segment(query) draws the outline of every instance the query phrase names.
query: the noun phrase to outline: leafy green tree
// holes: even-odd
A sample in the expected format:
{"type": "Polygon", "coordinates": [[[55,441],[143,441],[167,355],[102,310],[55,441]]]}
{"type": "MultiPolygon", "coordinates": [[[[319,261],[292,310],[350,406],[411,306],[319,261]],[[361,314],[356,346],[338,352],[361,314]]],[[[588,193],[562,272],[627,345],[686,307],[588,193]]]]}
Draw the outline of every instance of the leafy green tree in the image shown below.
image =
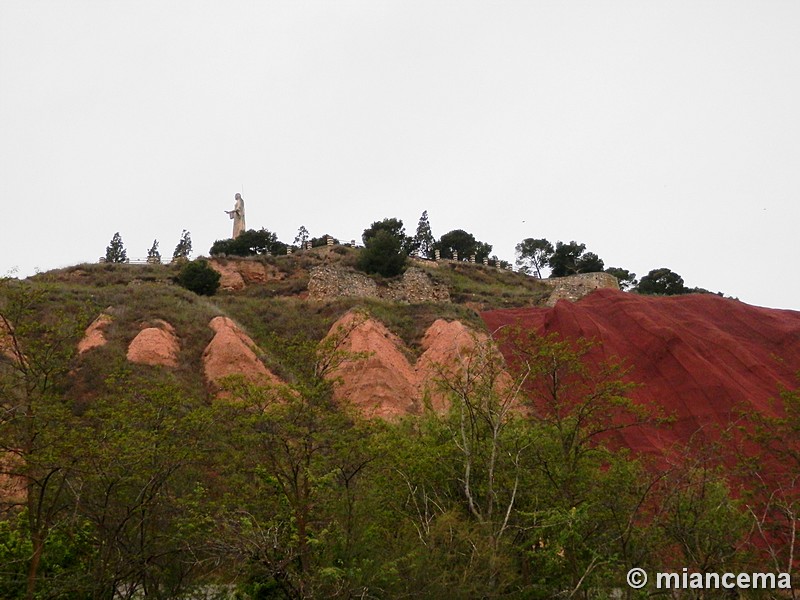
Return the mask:
{"type": "Polygon", "coordinates": [[[369,240],[373,239],[380,231],[384,231],[398,240],[401,251],[408,254],[415,249],[414,243],[414,239],[406,235],[402,220],[394,218],[387,218],[380,221],[373,222],[371,226],[365,230],[362,235],[362,240],[365,246],[368,246],[369,240]]]}
{"type": "Polygon", "coordinates": [[[526,238],[515,247],[517,256],[516,263],[521,273],[534,273],[538,278],[542,278],[541,269],[547,266],[549,258],[553,253],[554,249],[551,243],[545,239],[526,238]]]}
{"type": "Polygon", "coordinates": [[[111,239],[109,246],[107,246],[105,256],[105,262],[110,263],[124,263],[128,262],[127,254],[123,244],[123,242],[119,232],[116,232],[111,239]]]}
{"type": "Polygon", "coordinates": [[[55,310],[46,303],[48,288],[0,278],[0,475],[12,485],[12,494],[0,496],[0,506],[12,512],[22,511],[26,518],[24,533],[30,551],[25,560],[25,597],[32,600],[36,595],[48,541],[53,530],[69,531],[73,506],[68,491],[84,441],[75,434],[75,417],[65,398],[71,361],[78,341],[89,321],[86,306],[63,303],[55,310]]]}
{"type": "Polygon", "coordinates": [[[147,253],[147,262],[154,264],[161,264],[162,261],[160,252],[158,250],[159,245],[158,240],[154,240],[153,244],[147,253]]]}
{"type": "Polygon", "coordinates": [[[208,265],[208,261],[202,260],[195,260],[197,261],[188,262],[183,265],[176,279],[177,283],[183,287],[199,295],[206,295],[210,296],[215,294],[219,287],[221,274],[208,265]]]}
{"type": "Polygon", "coordinates": [[[422,256],[429,259],[434,259],[434,246],[435,242],[429,222],[427,211],[423,211],[419,221],[415,235],[413,239],[413,247],[422,256]]]}
{"type": "Polygon", "coordinates": [[[646,275],[642,277],[635,289],[639,294],[654,295],[679,295],[692,292],[684,286],[684,281],[681,276],[667,268],[661,268],[652,270],[646,275]]]}
{"type": "Polygon", "coordinates": [[[215,445],[213,412],[204,401],[187,395],[175,386],[122,373],[116,376],[110,395],[97,398],[82,417],[79,427],[83,437],[94,441],[87,447],[73,491],[78,513],[90,524],[96,553],[81,566],[88,577],[86,584],[93,598],[112,598],[121,587],[129,595],[158,598],[176,598],[197,583],[204,570],[202,562],[210,557],[207,553],[211,529],[206,512],[194,510],[198,502],[205,502],[206,468],[219,468],[206,462],[207,450],[215,445]]]}
{"type": "Polygon", "coordinates": [[[586,246],[573,241],[566,243],[558,241],[552,255],[549,258],[549,265],[551,269],[551,276],[560,277],[579,273],[602,272],[604,267],[603,261],[595,254],[590,252],[586,252],[586,246]]]}
{"type": "Polygon", "coordinates": [[[520,381],[509,382],[503,359],[493,342],[474,340],[472,350],[461,358],[458,364],[448,372],[441,372],[440,387],[450,395],[451,409],[447,424],[460,456],[461,468],[459,478],[462,483],[463,497],[471,519],[477,523],[482,540],[480,545],[485,563],[482,573],[482,594],[492,594],[506,589],[512,582],[502,580],[510,574],[503,567],[509,557],[505,541],[515,523],[514,516],[523,473],[521,466],[522,457],[530,445],[513,410],[519,405],[520,381]]]}
{"type": "Polygon", "coordinates": [[[325,597],[359,597],[372,587],[370,579],[385,577],[371,548],[364,536],[369,530],[369,515],[361,509],[360,481],[373,459],[365,443],[371,426],[352,416],[347,409],[332,402],[332,381],[326,376],[352,354],[341,351],[342,331],[318,343],[299,339],[271,339],[266,342],[291,369],[293,382],[288,385],[256,386],[234,377],[228,383],[231,403],[220,402],[221,419],[230,424],[231,472],[235,473],[239,495],[224,503],[217,518],[220,551],[233,563],[240,567],[250,592],[292,598],[325,597]]]}
{"type": "Polygon", "coordinates": [[[190,233],[189,231],[183,230],[179,241],[175,248],[172,258],[173,262],[185,261],[188,260],[192,252],[192,243],[190,233]]]}
{"type": "Polygon", "coordinates": [[[617,362],[595,362],[592,353],[596,344],[586,340],[565,340],[553,335],[541,336],[535,331],[508,328],[502,332],[500,341],[508,351],[508,358],[520,381],[531,430],[524,466],[542,478],[542,492],[536,503],[520,508],[531,517],[528,525],[539,539],[528,540],[541,549],[531,555],[531,568],[547,573],[548,589],[544,597],[552,597],[554,591],[568,589],[570,594],[588,596],[588,590],[619,578],[626,560],[628,565],[642,556],[635,550],[634,524],[647,519],[641,508],[653,489],[640,472],[629,470],[630,459],[609,449],[605,443],[614,432],[644,424],[656,425],[664,420],[662,416],[634,402],[628,395],[635,385],[627,380],[628,368],[617,362]]]}
{"type": "Polygon", "coordinates": [[[625,291],[633,288],[637,285],[636,274],[625,269],[617,267],[610,267],[605,269],[605,272],[608,273],[617,278],[621,290],[625,291]]]}
{"type": "Polygon", "coordinates": [[[358,259],[357,267],[367,273],[377,273],[384,277],[393,277],[399,275],[404,269],[407,257],[406,253],[403,251],[401,239],[384,229],[380,229],[375,234],[368,238],[365,246],[358,259]]]}
{"type": "Polygon", "coordinates": [[[733,498],[722,470],[691,461],[671,474],[667,485],[668,492],[662,503],[663,516],[661,526],[666,534],[667,540],[675,543],[681,555],[670,567],[676,570],[683,567],[700,572],[727,572],[741,570],[743,566],[745,535],[749,525],[748,516],[742,509],[741,503],[733,498]]]}
{"type": "Polygon", "coordinates": [[[434,243],[434,248],[440,249],[442,258],[452,258],[454,250],[456,251],[460,260],[469,260],[470,256],[476,254],[476,262],[481,262],[490,255],[492,248],[489,244],[477,241],[473,235],[463,230],[453,230],[443,235],[438,242],[434,243]]]}
{"type": "Polygon", "coordinates": [[[777,416],[772,416],[768,411],[756,410],[743,411],[741,415],[745,424],[741,428],[744,438],[755,445],[757,452],[744,452],[738,457],[740,478],[751,483],[742,490],[752,528],[752,537],[757,547],[763,549],[773,571],[792,573],[795,568],[795,553],[800,541],[800,389],[789,389],[781,386],[779,398],[773,399],[774,408],[781,407],[783,411],[776,411],[777,416]]]}

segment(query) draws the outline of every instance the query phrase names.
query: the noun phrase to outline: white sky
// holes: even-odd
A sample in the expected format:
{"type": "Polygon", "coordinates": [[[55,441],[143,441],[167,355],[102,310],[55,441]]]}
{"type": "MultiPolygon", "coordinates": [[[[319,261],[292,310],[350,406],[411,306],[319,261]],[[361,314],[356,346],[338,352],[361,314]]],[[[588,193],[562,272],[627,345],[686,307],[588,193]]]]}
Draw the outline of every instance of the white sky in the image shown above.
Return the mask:
{"type": "Polygon", "coordinates": [[[687,285],[722,291],[755,305],[800,309],[800,279],[797,275],[800,172],[800,4],[795,1],[436,1],[80,1],[0,0],[0,276],[17,266],[19,276],[98,258],[118,230],[131,257],[143,257],[155,237],[170,257],[183,229],[191,231],[196,255],[206,253],[214,240],[231,237],[231,222],[224,213],[243,186],[248,228],[266,227],[290,243],[302,224],[316,237],[328,232],[344,240],[355,238],[374,220],[398,216],[412,234],[422,211],[427,209],[435,237],[459,227],[494,245],[496,255],[513,261],[515,244],[526,237],[582,242],[611,266],[621,266],[644,276],[651,268],[668,267],[682,275],[687,285]]]}

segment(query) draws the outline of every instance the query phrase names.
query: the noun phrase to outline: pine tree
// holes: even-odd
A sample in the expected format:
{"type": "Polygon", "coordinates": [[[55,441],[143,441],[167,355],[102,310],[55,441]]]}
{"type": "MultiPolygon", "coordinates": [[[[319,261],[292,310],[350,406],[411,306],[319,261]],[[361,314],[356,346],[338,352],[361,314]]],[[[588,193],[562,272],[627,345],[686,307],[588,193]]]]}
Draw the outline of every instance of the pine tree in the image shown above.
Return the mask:
{"type": "Polygon", "coordinates": [[[188,260],[189,257],[192,251],[192,243],[189,231],[183,229],[181,237],[173,253],[172,261],[179,261],[188,260]]]}
{"type": "Polygon", "coordinates": [[[147,253],[147,262],[153,264],[162,264],[161,255],[158,249],[159,242],[155,239],[152,246],[147,253]]]}
{"type": "Polygon", "coordinates": [[[112,238],[109,245],[106,249],[105,262],[110,263],[124,263],[129,261],[119,232],[116,232],[112,238]]]}
{"type": "Polygon", "coordinates": [[[433,237],[429,222],[427,211],[424,211],[422,214],[418,224],[416,234],[413,240],[415,249],[424,257],[432,259],[434,254],[434,248],[435,238],[433,237]]]}

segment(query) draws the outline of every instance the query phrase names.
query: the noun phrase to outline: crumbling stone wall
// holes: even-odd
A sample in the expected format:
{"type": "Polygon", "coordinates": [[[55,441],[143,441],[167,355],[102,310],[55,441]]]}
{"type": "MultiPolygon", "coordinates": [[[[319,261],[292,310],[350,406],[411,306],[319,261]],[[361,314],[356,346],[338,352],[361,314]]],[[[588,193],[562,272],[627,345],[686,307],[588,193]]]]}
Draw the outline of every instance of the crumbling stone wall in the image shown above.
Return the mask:
{"type": "Polygon", "coordinates": [[[545,305],[551,307],[555,305],[558,300],[565,299],[573,302],[579,299],[597,289],[603,288],[620,289],[617,279],[612,275],[602,272],[596,273],[586,273],[557,278],[543,279],[542,282],[552,287],[553,289],[545,305]]]}
{"type": "Polygon", "coordinates": [[[396,301],[414,303],[419,303],[431,301],[436,302],[450,302],[449,292],[446,286],[435,283],[425,271],[414,267],[409,267],[399,282],[390,282],[388,290],[382,297],[396,301]]]}
{"type": "Polygon", "coordinates": [[[400,302],[419,303],[429,301],[450,302],[449,292],[445,286],[434,282],[426,272],[414,267],[408,268],[400,280],[391,282],[386,287],[380,286],[372,279],[361,273],[332,266],[325,265],[311,269],[308,287],[309,299],[326,300],[347,296],[378,298],[400,302]]]}
{"type": "Polygon", "coordinates": [[[350,296],[376,298],[380,297],[377,283],[364,274],[346,270],[333,266],[323,265],[311,269],[308,286],[309,298],[316,300],[323,300],[346,296],[350,296]]]}

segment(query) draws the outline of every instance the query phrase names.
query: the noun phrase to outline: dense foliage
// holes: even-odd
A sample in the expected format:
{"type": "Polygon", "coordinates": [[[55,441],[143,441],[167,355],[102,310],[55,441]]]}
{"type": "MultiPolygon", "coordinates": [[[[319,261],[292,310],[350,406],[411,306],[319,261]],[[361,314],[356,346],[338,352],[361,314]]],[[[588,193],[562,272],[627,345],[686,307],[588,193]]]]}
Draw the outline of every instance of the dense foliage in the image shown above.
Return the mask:
{"type": "Polygon", "coordinates": [[[217,271],[210,267],[207,261],[203,260],[195,260],[197,261],[188,262],[183,265],[176,279],[177,283],[183,287],[197,294],[210,296],[215,294],[219,287],[220,283],[220,275],[217,271]]]}
{"type": "MultiPolygon", "coordinates": [[[[791,569],[797,535],[798,393],[785,391],[785,417],[752,419],[748,434],[777,459],[785,476],[776,483],[765,459],[739,462],[750,478],[746,498],[707,448],[678,448],[672,460],[656,463],[614,448],[613,431],[663,419],[629,400],[630,374],[614,362],[589,367],[593,345],[509,330],[503,341],[511,358],[512,376],[492,346],[476,342],[475,350],[437,376],[438,390],[449,398],[450,409],[393,422],[367,421],[332,400],[330,375],[342,361],[369,358],[341,351],[341,331],[325,341],[279,337],[265,329],[260,342],[283,367],[287,384],[259,387],[238,378],[228,380],[226,396],[209,400],[204,391],[180,385],[180,374],[154,368],[135,368],[102,348],[75,358],[76,341],[94,314],[84,313],[77,297],[53,311],[48,287],[0,281],[0,487],[0,595],[4,598],[155,598],[208,597],[232,584],[241,598],[567,598],[636,597],[624,582],[627,570],[770,571],[791,569]],[[86,374],[91,359],[98,374],[89,394],[71,395],[67,379],[86,374]]],[[[195,322],[204,303],[178,289],[169,301],[180,305],[188,327],[195,322]]],[[[198,357],[203,347],[185,350],[198,357]]]]}
{"type": "Polygon", "coordinates": [[[595,253],[587,252],[585,244],[573,241],[566,243],[560,241],[557,242],[554,250],[548,261],[551,271],[552,276],[559,277],[581,273],[600,272],[604,270],[604,263],[595,253]]]}
{"type": "Polygon", "coordinates": [[[471,256],[475,255],[477,263],[483,262],[484,258],[488,258],[492,250],[492,245],[476,240],[473,234],[460,229],[451,231],[445,234],[433,245],[434,249],[440,249],[441,258],[452,259],[455,253],[460,261],[470,260],[471,256]]]}
{"type": "Polygon", "coordinates": [[[685,286],[683,278],[681,276],[667,268],[658,268],[650,271],[647,275],[643,276],[636,287],[636,291],[641,294],[656,295],[679,295],[689,293],[693,291],[685,286]]]}
{"type": "Polygon", "coordinates": [[[401,236],[396,235],[385,229],[378,229],[370,236],[365,238],[365,247],[361,252],[357,264],[358,268],[367,273],[377,273],[384,277],[393,277],[400,274],[404,268],[407,256],[403,248],[403,240],[401,236]]]}
{"type": "Polygon", "coordinates": [[[516,263],[520,272],[534,274],[541,279],[542,275],[541,270],[546,267],[554,251],[552,244],[547,240],[543,238],[541,239],[527,238],[515,246],[515,250],[517,258],[516,263]]]}
{"type": "Polygon", "coordinates": [[[281,255],[286,254],[287,245],[279,241],[276,234],[263,228],[259,230],[247,230],[243,232],[236,238],[215,241],[210,250],[212,256],[224,255],[241,256],[262,255],[266,254],[281,255]]]}

